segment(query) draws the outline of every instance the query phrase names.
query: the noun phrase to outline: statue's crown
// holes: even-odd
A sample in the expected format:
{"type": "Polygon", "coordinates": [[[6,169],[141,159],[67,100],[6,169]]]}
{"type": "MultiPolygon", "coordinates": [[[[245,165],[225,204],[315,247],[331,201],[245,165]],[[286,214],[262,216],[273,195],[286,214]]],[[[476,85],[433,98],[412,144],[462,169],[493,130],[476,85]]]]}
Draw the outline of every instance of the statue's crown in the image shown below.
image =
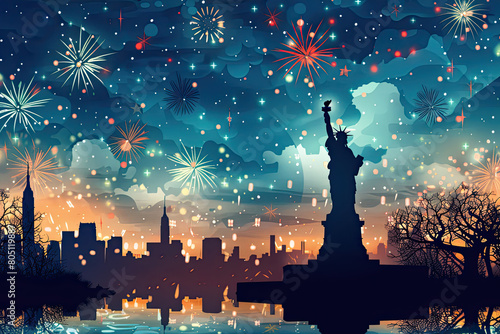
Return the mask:
{"type": "Polygon", "coordinates": [[[342,137],[347,138],[349,136],[353,136],[348,134],[351,131],[347,131],[347,127],[346,126],[343,130],[341,126],[339,126],[339,130],[335,129],[336,131],[335,135],[336,135],[337,138],[342,137]]]}

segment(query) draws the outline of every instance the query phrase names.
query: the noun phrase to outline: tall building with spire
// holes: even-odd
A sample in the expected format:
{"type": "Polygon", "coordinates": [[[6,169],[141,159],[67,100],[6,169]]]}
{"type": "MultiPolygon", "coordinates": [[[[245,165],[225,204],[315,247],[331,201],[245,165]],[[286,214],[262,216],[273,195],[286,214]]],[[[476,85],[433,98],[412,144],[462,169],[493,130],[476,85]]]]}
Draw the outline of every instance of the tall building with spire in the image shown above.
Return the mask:
{"type": "Polygon", "coordinates": [[[30,177],[29,162],[27,168],[26,182],[26,186],[23,192],[22,207],[22,220],[23,242],[23,253],[28,254],[35,255],[35,222],[34,213],[35,209],[34,204],[34,195],[30,185],[30,177]]]}
{"type": "Polygon", "coordinates": [[[166,213],[166,209],[165,196],[164,198],[163,216],[161,218],[161,243],[165,245],[166,244],[170,244],[170,233],[169,218],[166,213]]]}
{"type": "Polygon", "coordinates": [[[179,241],[170,242],[170,225],[169,218],[167,215],[166,201],[164,196],[163,211],[163,216],[161,217],[160,230],[160,242],[153,242],[147,243],[147,248],[149,255],[155,258],[165,258],[168,256],[172,256],[176,255],[178,249],[179,254],[182,248],[182,246],[179,241]]]}

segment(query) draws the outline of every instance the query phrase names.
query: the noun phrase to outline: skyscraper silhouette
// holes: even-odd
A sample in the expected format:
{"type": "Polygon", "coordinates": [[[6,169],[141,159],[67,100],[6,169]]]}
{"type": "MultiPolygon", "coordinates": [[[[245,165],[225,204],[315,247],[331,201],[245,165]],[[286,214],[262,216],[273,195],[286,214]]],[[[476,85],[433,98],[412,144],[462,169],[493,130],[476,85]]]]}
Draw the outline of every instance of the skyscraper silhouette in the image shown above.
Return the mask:
{"type": "Polygon", "coordinates": [[[163,215],[161,218],[160,231],[160,243],[152,242],[147,244],[147,249],[150,256],[158,258],[165,257],[169,254],[173,254],[172,252],[174,248],[177,249],[177,242],[175,247],[171,247],[170,238],[170,226],[169,217],[167,216],[166,209],[165,197],[164,196],[163,215]]]}
{"type": "Polygon", "coordinates": [[[224,260],[224,256],[222,253],[222,242],[220,238],[204,238],[202,244],[203,244],[202,255],[202,259],[206,262],[214,265],[222,263],[224,260]]]}
{"type": "Polygon", "coordinates": [[[60,245],[58,241],[52,240],[51,240],[47,248],[47,256],[50,260],[50,263],[55,266],[59,266],[61,261],[60,257],[61,257],[60,245]]]}
{"type": "Polygon", "coordinates": [[[34,206],[34,195],[30,185],[30,179],[29,162],[27,165],[26,186],[23,192],[22,207],[22,229],[23,235],[22,244],[23,260],[26,273],[31,273],[31,269],[33,269],[36,255],[35,238],[35,229],[34,206]]]}
{"type": "Polygon", "coordinates": [[[62,252],[61,257],[63,266],[69,271],[77,271],[78,267],[77,256],[78,258],[78,248],[79,246],[77,240],[73,231],[62,231],[62,252]]]}
{"type": "Polygon", "coordinates": [[[112,262],[120,260],[122,256],[122,250],[123,238],[120,236],[113,236],[107,241],[106,258],[106,262],[112,262]]]}
{"type": "Polygon", "coordinates": [[[275,235],[270,235],[270,256],[273,256],[276,252],[275,235]]]}
{"type": "Polygon", "coordinates": [[[164,196],[163,216],[161,218],[161,244],[166,245],[170,244],[170,233],[169,218],[166,213],[166,209],[165,198],[164,196]]]}

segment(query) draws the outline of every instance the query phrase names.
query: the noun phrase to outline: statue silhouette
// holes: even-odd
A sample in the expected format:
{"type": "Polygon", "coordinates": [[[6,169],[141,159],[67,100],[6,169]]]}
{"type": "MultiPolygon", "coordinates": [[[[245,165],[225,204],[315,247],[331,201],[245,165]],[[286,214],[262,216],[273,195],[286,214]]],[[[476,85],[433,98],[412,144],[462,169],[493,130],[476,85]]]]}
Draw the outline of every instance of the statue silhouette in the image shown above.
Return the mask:
{"type": "Polygon", "coordinates": [[[363,157],[359,156],[355,157],[351,149],[347,145],[348,131],[340,127],[335,134],[332,127],[329,114],[331,101],[326,101],[323,108],[328,138],[325,144],[327,148],[331,161],[327,164],[330,171],[329,176],[331,197],[333,203],[333,207],[332,211],[342,211],[355,212],[354,208],[356,188],[355,177],[363,163],[363,157]]]}
{"type": "Polygon", "coordinates": [[[322,223],[324,230],[323,244],[315,260],[309,260],[307,265],[292,264],[283,267],[283,280],[276,282],[242,282],[237,284],[237,297],[239,302],[262,302],[270,304],[281,304],[283,308],[283,319],[290,322],[301,321],[308,321],[310,325],[316,324],[321,333],[348,333],[361,334],[366,333],[370,325],[393,319],[426,319],[429,315],[429,305],[438,305],[436,301],[442,302],[443,306],[456,305],[458,300],[462,300],[466,303],[471,297],[479,295],[476,290],[459,291],[456,287],[464,288],[463,285],[450,285],[450,281],[432,280],[428,278],[429,268],[421,266],[380,265],[379,261],[370,259],[363,243],[361,230],[364,224],[355,210],[355,195],[356,191],[355,178],[363,162],[363,157],[354,155],[347,145],[348,132],[341,128],[335,133],[330,123],[330,101],[326,101],[323,108],[328,138],[326,145],[331,160],[328,165],[332,199],[334,207],[322,223]],[[453,288],[456,293],[450,302],[443,302],[444,291],[449,294],[453,288]],[[361,315],[356,310],[369,310],[361,315]]]}

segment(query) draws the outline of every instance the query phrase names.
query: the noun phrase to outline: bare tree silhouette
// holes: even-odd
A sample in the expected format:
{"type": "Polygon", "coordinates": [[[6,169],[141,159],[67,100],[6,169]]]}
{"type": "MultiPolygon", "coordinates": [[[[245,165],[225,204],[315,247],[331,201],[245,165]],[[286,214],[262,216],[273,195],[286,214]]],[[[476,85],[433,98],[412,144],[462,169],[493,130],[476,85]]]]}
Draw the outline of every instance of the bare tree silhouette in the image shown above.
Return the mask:
{"type": "Polygon", "coordinates": [[[499,309],[492,307],[479,307],[475,305],[469,305],[466,307],[457,307],[441,308],[437,306],[430,308],[428,319],[416,319],[399,321],[390,325],[390,327],[398,329],[399,333],[406,334],[433,333],[479,333],[486,334],[497,333],[500,327],[499,316],[499,309]]]}
{"type": "Polygon", "coordinates": [[[407,206],[392,213],[393,220],[385,225],[389,231],[389,243],[397,247],[397,253],[393,255],[400,263],[408,265],[421,265],[428,266],[430,277],[449,277],[460,276],[467,280],[471,281],[481,277],[491,277],[495,276],[493,263],[499,258],[500,236],[500,202],[489,194],[482,193],[478,189],[462,185],[447,193],[443,191],[430,196],[424,195],[417,205],[407,206]]]}
{"type": "Polygon", "coordinates": [[[23,310],[16,318],[12,325],[7,323],[5,318],[0,318],[0,334],[11,334],[34,333],[59,333],[64,329],[60,327],[64,321],[63,312],[63,308],[59,306],[56,307],[52,306],[45,306],[38,308],[34,308],[23,310]]]}
{"type": "MultiPolygon", "coordinates": [[[[41,225],[44,215],[37,211],[34,216],[34,223],[32,227],[34,230],[34,241],[35,247],[30,249],[30,251],[16,251],[17,272],[29,276],[47,277],[47,278],[60,273],[62,269],[58,262],[47,255],[45,247],[48,241],[48,236],[42,233],[41,225]]],[[[16,235],[15,242],[16,249],[20,250],[24,241],[23,237],[28,231],[23,234],[22,209],[22,199],[19,197],[11,197],[9,193],[4,190],[0,190],[0,228],[5,234],[10,233],[16,235]]],[[[8,259],[8,238],[0,238],[0,258],[4,259],[8,259]]],[[[6,271],[6,266],[2,266],[1,271],[6,271]]]]}

